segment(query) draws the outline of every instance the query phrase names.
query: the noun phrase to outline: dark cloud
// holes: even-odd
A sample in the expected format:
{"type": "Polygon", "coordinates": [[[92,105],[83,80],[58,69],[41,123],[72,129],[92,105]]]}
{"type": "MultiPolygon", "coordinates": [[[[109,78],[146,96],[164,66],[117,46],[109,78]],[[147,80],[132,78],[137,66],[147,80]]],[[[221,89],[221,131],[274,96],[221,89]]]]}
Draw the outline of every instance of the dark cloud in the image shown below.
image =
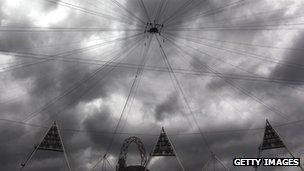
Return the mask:
{"type": "Polygon", "coordinates": [[[302,72],[303,74],[303,68],[302,66],[304,62],[303,56],[304,42],[304,34],[300,34],[296,40],[294,42],[293,48],[297,50],[295,50],[287,51],[285,57],[284,61],[287,61],[284,63],[291,64],[289,65],[280,65],[276,66],[276,67],[271,74],[271,76],[276,78],[280,78],[292,81],[303,80],[304,78],[302,72]]]}
{"type": "Polygon", "coordinates": [[[57,8],[58,8],[58,3],[59,5],[60,0],[55,0],[53,1],[45,2],[43,8],[44,6],[44,10],[49,11],[53,10],[57,8]]]}
{"type": "MultiPolygon", "coordinates": [[[[0,98],[1,119],[21,121],[34,113],[34,117],[28,123],[44,126],[40,127],[0,121],[0,170],[17,170],[24,159],[39,141],[54,119],[58,122],[73,170],[86,171],[91,165],[106,152],[123,106],[129,93],[136,69],[118,67],[114,71],[108,72],[112,67],[106,67],[91,79],[86,81],[102,63],[96,60],[107,61],[117,56],[122,58],[117,61],[129,64],[139,64],[149,35],[142,36],[136,39],[123,41],[79,53],[73,53],[69,55],[57,55],[62,53],[90,46],[89,41],[96,39],[108,40],[132,35],[136,32],[85,32],[63,32],[59,31],[25,32],[14,32],[0,31],[0,50],[14,52],[10,54],[1,53],[0,65],[6,67],[10,61],[16,64],[28,64],[38,61],[30,55],[14,56],[15,52],[38,54],[38,58],[48,54],[73,60],[73,62],[52,60],[1,73],[0,98]],[[134,51],[127,53],[139,39],[146,40],[136,47],[134,51]],[[80,61],[91,61],[91,64],[85,64],[80,61]],[[80,85],[70,91],[75,85],[80,85]]],[[[130,103],[123,116],[118,131],[131,134],[117,134],[109,151],[111,163],[115,163],[124,139],[134,134],[142,139],[148,153],[152,150],[161,127],[165,125],[167,131],[186,170],[200,170],[210,156],[210,148],[232,170],[245,170],[249,168],[237,168],[232,166],[232,158],[237,157],[255,157],[262,135],[262,130],[245,130],[251,128],[264,127],[265,117],[269,118],[273,124],[287,122],[277,112],[269,110],[268,105],[281,111],[292,121],[302,118],[303,91],[302,86],[292,86],[267,82],[239,80],[226,81],[217,77],[176,74],[194,112],[198,125],[194,124],[192,115],[184,108],[183,99],[176,93],[168,73],[150,70],[167,69],[157,42],[153,37],[148,56],[147,67],[141,79],[131,107],[130,103]],[[186,134],[196,132],[199,126],[205,133],[209,149],[200,134],[186,134]],[[253,95],[249,96],[231,84],[253,95]],[[258,97],[263,103],[259,102],[253,96],[258,97]],[[241,129],[246,131],[228,131],[241,129]]],[[[221,30],[199,31],[170,31],[168,29],[210,27],[214,26],[223,27],[236,25],[247,26],[271,24],[281,25],[294,22],[301,11],[293,0],[273,2],[258,1],[246,2],[226,9],[222,7],[233,1],[211,0],[168,0],[158,22],[165,25],[164,32],[170,33],[173,42],[183,46],[178,51],[170,42],[160,39],[172,67],[187,71],[193,69],[211,73],[207,65],[219,72],[227,74],[263,75],[264,77],[298,81],[303,79],[302,69],[295,68],[302,64],[303,35],[302,32],[253,30],[249,31],[221,30]],[[252,53],[281,59],[286,64],[280,65],[250,58],[248,54],[242,55],[211,47],[206,45],[230,49],[240,52],[252,53]],[[263,48],[259,46],[246,46],[241,43],[249,44],[292,47],[294,49],[263,48]],[[203,39],[219,39],[227,42],[211,42],[203,39]],[[195,43],[180,38],[187,37],[199,43],[195,43]],[[207,54],[203,54],[193,49],[201,50],[207,54]],[[243,69],[236,69],[233,65],[243,69]],[[226,41],[239,43],[233,44],[226,41]]],[[[79,6],[124,19],[122,23],[104,17],[84,13],[78,10],[62,7],[57,0],[53,3],[37,1],[20,3],[7,0],[0,2],[0,22],[2,26],[17,27],[38,27],[43,26],[55,28],[106,28],[121,29],[144,28],[147,21],[146,14],[137,1],[119,1],[126,8],[144,21],[143,23],[131,17],[128,13],[111,1],[103,2],[99,1],[93,2],[67,1],[79,6]],[[130,20],[133,25],[129,27],[125,22],[130,20]],[[61,13],[54,16],[50,13],[61,13]]],[[[28,170],[66,170],[62,154],[39,151],[32,161],[28,170]]],[[[303,138],[300,136],[301,124],[276,127],[296,156],[301,156],[303,138]]],[[[161,158],[152,162],[151,170],[179,170],[178,162],[173,159],[161,158]]],[[[167,2],[158,0],[143,0],[153,23],[160,2],[167,2]]],[[[130,146],[127,164],[138,163],[138,151],[135,146],[130,146]]],[[[270,156],[287,156],[286,151],[264,153],[270,156]]],[[[224,170],[217,163],[217,170],[224,170]]]]}
{"type": "Polygon", "coordinates": [[[161,121],[168,117],[170,118],[171,115],[176,115],[176,112],[180,110],[179,105],[180,107],[178,96],[176,94],[172,94],[168,96],[165,101],[156,106],[155,111],[155,116],[157,120],[161,121]]]}
{"type": "MultiPolygon", "coordinates": [[[[111,112],[108,110],[110,109],[101,109],[104,110],[99,112],[95,111],[93,115],[93,116],[85,120],[83,124],[86,128],[88,130],[107,131],[109,132],[113,129],[109,129],[114,126],[114,122],[115,121],[111,120],[111,112]],[[98,121],[96,120],[103,121],[103,123],[99,123],[95,121],[98,121]]],[[[89,135],[89,136],[96,145],[101,147],[105,147],[108,142],[109,138],[110,140],[111,135],[105,135],[109,137],[99,138],[101,137],[93,133],[89,135]]]]}

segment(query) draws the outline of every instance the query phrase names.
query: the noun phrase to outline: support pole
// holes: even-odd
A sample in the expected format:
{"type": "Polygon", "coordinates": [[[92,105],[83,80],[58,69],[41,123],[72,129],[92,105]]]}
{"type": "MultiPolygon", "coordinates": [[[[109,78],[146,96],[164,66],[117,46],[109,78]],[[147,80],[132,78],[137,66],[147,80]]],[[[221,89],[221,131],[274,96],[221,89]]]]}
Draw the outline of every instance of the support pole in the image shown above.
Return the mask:
{"type": "Polygon", "coordinates": [[[204,171],[204,169],[212,159],[213,158],[209,158],[202,168],[202,171],[204,171]]]}
{"type": "Polygon", "coordinates": [[[115,170],[113,166],[112,166],[110,162],[106,157],[106,161],[113,170],[114,171],[115,170]]]}
{"type": "Polygon", "coordinates": [[[153,147],[152,151],[149,156],[147,163],[146,163],[144,171],[147,171],[149,165],[151,161],[153,156],[152,155],[154,149],[156,148],[157,143],[157,141],[153,147]]]}
{"type": "Polygon", "coordinates": [[[57,126],[58,132],[60,139],[63,149],[63,151],[65,159],[66,164],[69,170],[70,171],[71,171],[71,169],[68,158],[66,152],[64,144],[60,133],[60,130],[57,124],[56,123],[56,122],[53,123],[57,126]]]}
{"type": "Polygon", "coordinates": [[[21,169],[20,167],[19,171],[22,171],[30,160],[31,160],[34,155],[37,151],[39,147],[40,144],[35,147],[35,148],[30,154],[27,158],[25,162],[21,164],[21,169]]]}
{"type": "Polygon", "coordinates": [[[47,134],[49,130],[49,128],[45,133],[44,135],[37,146],[35,148],[30,154],[29,156],[24,163],[21,164],[21,169],[20,167],[19,171],[22,171],[30,161],[34,155],[37,151],[39,147],[44,139],[44,138],[47,134]]]}
{"type": "Polygon", "coordinates": [[[229,167],[228,169],[227,167],[214,153],[215,160],[216,160],[224,167],[226,171],[229,171],[229,167]]]}
{"type": "Polygon", "coordinates": [[[176,158],[183,171],[185,171],[185,169],[181,162],[180,158],[177,156],[176,157],[176,158]]]}
{"type": "MultiPolygon", "coordinates": [[[[296,158],[295,157],[291,151],[290,151],[286,145],[285,144],[285,148],[287,151],[292,157],[292,158],[296,158]]],[[[303,166],[302,168],[301,164],[300,162],[298,167],[302,170],[300,171],[304,171],[303,166]]]]}
{"type": "MultiPolygon", "coordinates": [[[[261,151],[261,146],[259,146],[258,149],[258,153],[257,158],[260,158],[262,150],[261,151]]],[[[255,171],[259,170],[258,169],[258,166],[255,166],[255,171]]]]}
{"type": "MultiPolygon", "coordinates": [[[[292,157],[292,158],[296,158],[295,157],[291,151],[290,151],[285,142],[284,138],[281,137],[283,136],[280,136],[278,132],[276,132],[277,134],[278,135],[285,146],[285,148],[287,151],[292,157]]],[[[302,167],[300,163],[298,167],[302,170],[300,171],[304,171],[303,167],[302,167]]]]}
{"type": "Polygon", "coordinates": [[[176,150],[174,144],[172,143],[170,138],[168,137],[167,137],[169,141],[172,146],[173,150],[175,154],[175,156],[177,160],[183,171],[185,171],[185,170],[184,166],[183,166],[181,161],[176,152],[176,150]]]}
{"type": "Polygon", "coordinates": [[[215,155],[212,153],[213,166],[213,171],[215,171],[215,163],[216,159],[215,161],[215,155]]]}
{"type": "Polygon", "coordinates": [[[145,166],[145,167],[144,171],[147,171],[147,169],[149,165],[152,158],[152,157],[151,153],[145,166]]]}

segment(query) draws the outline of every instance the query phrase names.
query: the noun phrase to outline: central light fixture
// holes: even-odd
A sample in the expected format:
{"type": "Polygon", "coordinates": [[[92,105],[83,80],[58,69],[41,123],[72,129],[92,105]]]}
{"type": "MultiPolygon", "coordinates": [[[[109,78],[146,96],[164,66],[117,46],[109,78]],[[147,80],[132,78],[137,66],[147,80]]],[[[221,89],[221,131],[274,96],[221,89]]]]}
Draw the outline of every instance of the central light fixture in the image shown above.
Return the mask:
{"type": "Polygon", "coordinates": [[[156,21],[152,22],[154,23],[148,22],[145,29],[145,33],[156,34],[160,34],[163,27],[163,24],[159,24],[154,22],[156,21]]]}

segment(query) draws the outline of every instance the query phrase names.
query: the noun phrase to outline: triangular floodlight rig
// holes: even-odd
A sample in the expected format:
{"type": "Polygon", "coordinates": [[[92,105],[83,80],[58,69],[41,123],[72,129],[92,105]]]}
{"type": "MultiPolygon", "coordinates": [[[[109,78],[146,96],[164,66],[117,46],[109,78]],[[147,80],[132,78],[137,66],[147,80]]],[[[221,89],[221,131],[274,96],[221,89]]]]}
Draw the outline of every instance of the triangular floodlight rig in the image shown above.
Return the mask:
{"type": "MultiPolygon", "coordinates": [[[[277,132],[271,125],[267,119],[266,120],[266,124],[264,133],[263,140],[261,144],[258,148],[258,158],[260,158],[262,151],[267,150],[283,148],[287,150],[287,151],[290,155],[292,158],[296,158],[295,157],[288,148],[284,142],[282,138],[277,132]]],[[[300,164],[299,167],[302,171],[304,171],[304,170],[300,164]]],[[[258,169],[258,166],[256,166],[255,169],[255,171],[259,170],[258,169]]]]}
{"type": "Polygon", "coordinates": [[[147,171],[147,170],[152,158],[155,157],[175,157],[181,167],[183,171],[185,171],[184,167],[181,162],[181,161],[177,155],[176,151],[171,141],[167,135],[164,129],[164,127],[162,127],[161,132],[158,138],[158,140],[151,153],[145,167],[145,171],[147,171]]]}
{"type": "Polygon", "coordinates": [[[40,142],[34,149],[27,158],[21,165],[20,171],[24,169],[27,165],[38,150],[60,152],[64,154],[65,161],[69,171],[71,171],[71,169],[67,156],[64,146],[57,123],[55,122],[54,121],[52,125],[45,134],[40,142]]]}

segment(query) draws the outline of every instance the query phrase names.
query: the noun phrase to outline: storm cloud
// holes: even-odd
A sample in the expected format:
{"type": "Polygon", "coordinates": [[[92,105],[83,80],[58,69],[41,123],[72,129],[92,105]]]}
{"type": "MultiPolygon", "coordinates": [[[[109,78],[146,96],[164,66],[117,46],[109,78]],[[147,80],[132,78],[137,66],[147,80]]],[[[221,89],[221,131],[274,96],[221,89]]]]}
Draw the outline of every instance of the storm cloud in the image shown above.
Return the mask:
{"type": "MultiPolygon", "coordinates": [[[[0,133],[0,170],[11,171],[19,169],[21,164],[45,133],[55,119],[59,126],[72,170],[83,171],[89,170],[106,152],[110,162],[115,167],[124,140],[131,136],[141,137],[148,155],[156,143],[161,127],[165,128],[185,169],[192,171],[200,170],[211,156],[211,151],[231,170],[248,170],[248,168],[234,167],[232,161],[236,157],[256,158],[257,148],[261,144],[266,117],[273,124],[295,156],[303,158],[303,121],[304,42],[302,6],[304,2],[293,0],[258,0],[254,1],[210,0],[143,0],[144,8],[140,0],[97,0],[91,1],[69,0],[2,0],[0,4],[0,133]],[[149,22],[159,24],[158,34],[149,33],[149,22]]],[[[25,170],[67,170],[64,161],[64,156],[59,153],[39,150],[25,170]]],[[[150,170],[182,170],[175,158],[158,157],[151,160],[150,170]]],[[[129,150],[127,164],[138,164],[140,159],[137,148],[132,145],[129,150]]],[[[262,155],[273,157],[288,157],[287,150],[271,150],[262,155]]],[[[295,170],[299,168],[277,168],[271,167],[260,170],[295,170]]],[[[217,170],[224,170],[220,163],[214,163],[217,170]]],[[[212,170],[212,164],[205,167],[212,170]]],[[[103,166],[99,165],[96,170],[103,166]]]]}

